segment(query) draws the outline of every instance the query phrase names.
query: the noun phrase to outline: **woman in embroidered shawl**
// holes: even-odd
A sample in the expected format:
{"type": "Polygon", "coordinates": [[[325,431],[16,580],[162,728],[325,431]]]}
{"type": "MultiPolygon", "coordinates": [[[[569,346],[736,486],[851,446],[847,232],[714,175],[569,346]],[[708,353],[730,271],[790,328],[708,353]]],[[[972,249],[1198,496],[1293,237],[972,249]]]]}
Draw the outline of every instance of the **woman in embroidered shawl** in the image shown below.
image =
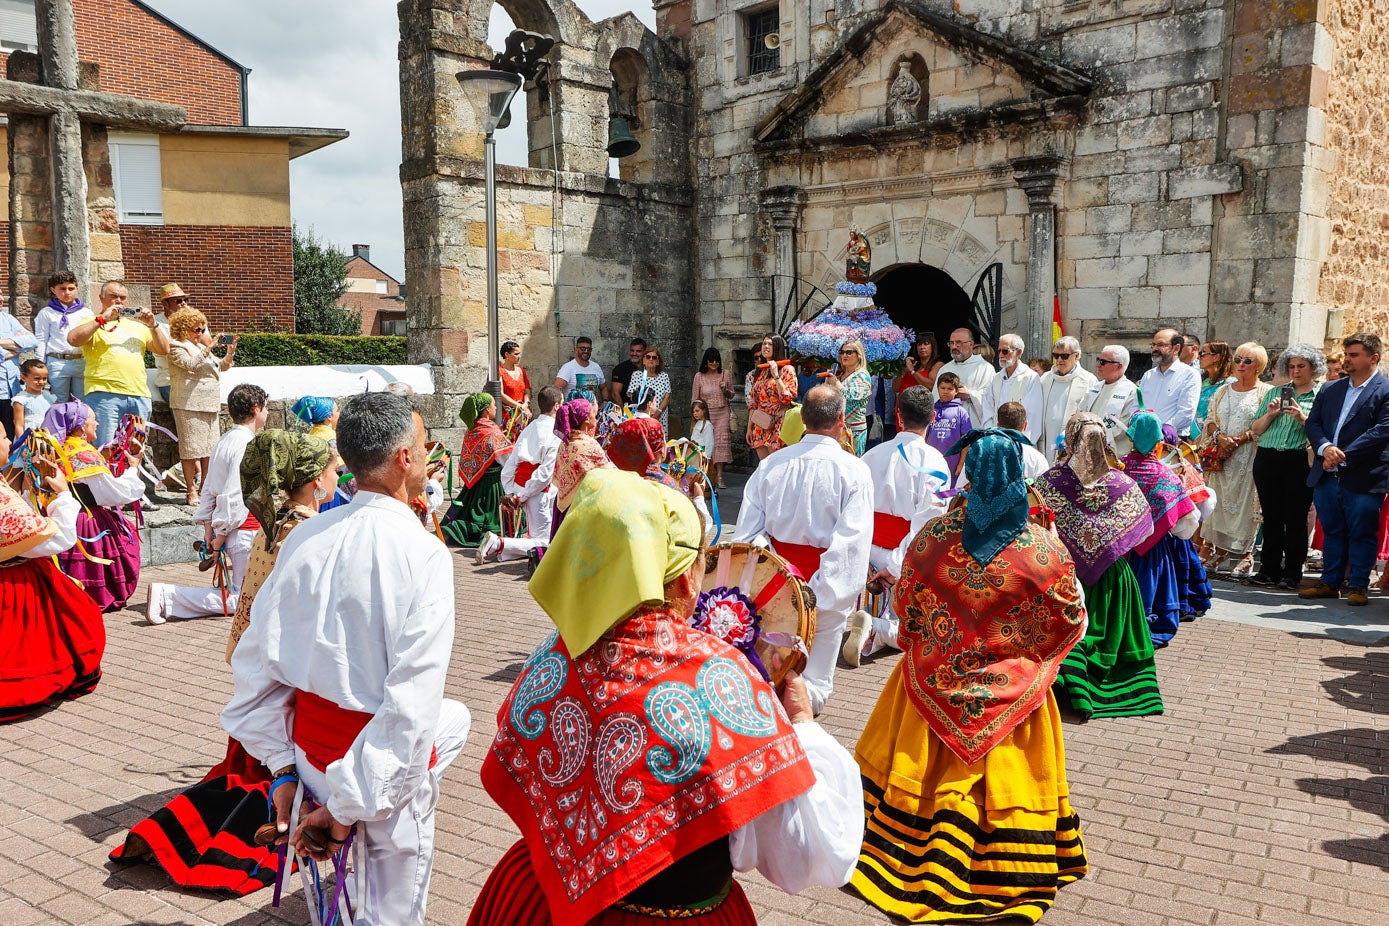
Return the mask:
{"type": "Polygon", "coordinates": [[[501,477],[503,458],[512,451],[512,444],[495,420],[496,410],[495,400],[488,393],[475,393],[464,399],[459,416],[467,427],[458,459],[458,472],[462,487],[441,524],[442,530],[450,541],[462,547],[477,547],[488,532],[501,534],[501,500],[504,494],[501,477]]]}
{"type": "Polygon", "coordinates": [[[974,431],[950,452],[969,447],[965,465],[971,486],[946,514],[930,522],[911,543],[893,594],[904,656],[889,678],[857,745],[867,817],[865,840],[851,884],[872,906],[912,922],[988,921],[1009,917],[1034,923],[1053,905],[1057,890],[1087,873],[1078,817],[1069,802],[1061,721],[1051,686],[1064,657],[1085,633],[1085,608],[1069,553],[1051,531],[1031,522],[1017,431],[987,429],[974,431]]]}
{"type": "MultiPolygon", "coordinates": [[[[42,512],[34,510],[4,477],[0,475],[0,723],[20,719],[52,700],[78,697],[91,692],[99,681],[106,634],[101,611],[87,595],[55,566],[51,558],[71,548],[76,541],[80,506],[61,471],[39,475],[38,495],[46,500],[42,512]]],[[[0,468],[10,459],[11,441],[0,430],[0,468]]],[[[35,491],[30,474],[28,490],[35,491]]]]}
{"type": "Polygon", "coordinates": [[[77,545],[58,556],[61,570],[81,584],[104,613],[123,608],[138,585],[141,558],[139,537],[135,524],[119,510],[144,496],[144,485],[138,473],[138,458],[129,458],[120,476],[113,475],[112,467],[91,443],[96,437],[97,422],[91,408],[77,401],[52,405],[45,418],[43,428],[62,444],[60,459],[64,475],[83,508],[77,520],[77,545]]]}
{"type": "Polygon", "coordinates": [[[757,922],[733,873],[753,868],[790,893],[811,885],[837,887],[847,880],[863,834],[859,792],[850,756],[812,718],[802,680],[792,676],[780,697],[737,649],[689,625],[704,573],[698,518],[685,496],[629,473],[600,468],[585,475],[551,549],[530,582],[531,593],[558,629],[533,652],[498,713],[498,730],[482,769],[483,786],[520,829],[522,837],[500,860],[475,903],[468,926],[658,926],[674,919],[697,926],[738,926],[757,922]]]}
{"type": "MultiPolygon", "coordinates": [[[[243,896],[274,882],[278,866],[277,852],[254,843],[255,830],[268,822],[267,796],[271,778],[270,771],[249,755],[237,740],[229,738],[225,757],[198,782],[129,830],[124,843],[109,854],[113,862],[148,862],[160,866],[179,886],[243,896]]],[[[227,646],[227,661],[249,624],[252,601],[272,569],[281,543],[295,526],[317,514],[319,504],[329,496],[336,482],[336,457],[324,439],[306,433],[269,429],[260,432],[247,446],[240,469],[245,503],[263,527],[257,533],[227,646]]]]}
{"type": "Polygon", "coordinates": [[[1160,458],[1164,450],[1161,421],[1154,413],[1144,411],[1133,414],[1127,432],[1135,447],[1123,460],[1126,475],[1137,483],[1148,501],[1154,525],[1153,533],[1127,553],[1126,557],[1138,582],[1153,644],[1159,648],[1166,646],[1175,635],[1180,621],[1204,613],[1210,606],[1211,589],[1204,569],[1190,540],[1199,526],[1199,513],[1182,482],[1160,458]]]}
{"type": "Polygon", "coordinates": [[[1152,534],[1153,524],[1147,498],[1132,479],[1109,465],[1105,424],[1099,417],[1082,411],[1068,421],[1064,439],[1069,458],[1039,477],[1034,484],[1055,516],[1058,533],[1072,556],[1085,599],[1088,621],[1086,636],[1064,659],[1054,686],[1059,701],[1084,717],[1141,716],[1163,713],[1152,646],[1139,585],[1124,555],[1152,534]]]}
{"type": "Polygon", "coordinates": [[[555,433],[561,438],[562,443],[557,455],[554,483],[557,492],[551,536],[555,536],[585,476],[594,469],[613,468],[613,463],[596,437],[598,426],[595,406],[586,399],[574,399],[562,404],[556,411],[555,433]]]}

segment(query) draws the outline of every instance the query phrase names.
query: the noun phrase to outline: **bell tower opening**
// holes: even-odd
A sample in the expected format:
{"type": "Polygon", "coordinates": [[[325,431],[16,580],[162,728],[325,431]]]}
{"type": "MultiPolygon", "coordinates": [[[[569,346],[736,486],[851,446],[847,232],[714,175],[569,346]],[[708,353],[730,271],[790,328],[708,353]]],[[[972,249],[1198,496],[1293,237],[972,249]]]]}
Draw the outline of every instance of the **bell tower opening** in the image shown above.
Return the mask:
{"type": "Polygon", "coordinates": [[[873,279],[878,288],[874,301],[899,326],[913,329],[918,335],[932,331],[943,352],[951,331],[960,327],[969,327],[979,335],[971,299],[955,280],[943,270],[930,265],[916,263],[894,265],[874,274],[873,279]]]}

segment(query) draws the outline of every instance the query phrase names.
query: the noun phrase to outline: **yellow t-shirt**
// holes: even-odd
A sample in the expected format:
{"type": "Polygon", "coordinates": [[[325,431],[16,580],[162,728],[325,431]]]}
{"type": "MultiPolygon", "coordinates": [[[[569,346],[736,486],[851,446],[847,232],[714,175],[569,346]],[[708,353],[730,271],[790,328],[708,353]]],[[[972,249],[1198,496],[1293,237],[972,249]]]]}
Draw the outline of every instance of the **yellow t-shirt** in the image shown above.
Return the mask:
{"type": "Polygon", "coordinates": [[[84,392],[102,392],[124,395],[150,397],[144,362],[144,351],[154,335],[149,327],[137,321],[123,318],[118,320],[113,330],[99,328],[82,348],[85,361],[84,392]]]}

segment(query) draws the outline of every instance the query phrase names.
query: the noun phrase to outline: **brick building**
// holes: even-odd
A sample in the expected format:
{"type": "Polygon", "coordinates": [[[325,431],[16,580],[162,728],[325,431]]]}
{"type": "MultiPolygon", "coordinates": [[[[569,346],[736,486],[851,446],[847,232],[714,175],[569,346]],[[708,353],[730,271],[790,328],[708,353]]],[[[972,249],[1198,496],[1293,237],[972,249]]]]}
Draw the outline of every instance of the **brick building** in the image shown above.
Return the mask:
{"type": "MultiPolygon", "coordinates": [[[[82,88],[124,94],[183,108],[187,122],[172,131],[130,132],[83,124],[91,235],[91,284],[118,277],[139,288],[178,280],[218,327],[231,330],[292,329],[294,321],[289,162],[347,137],[345,130],[250,126],[247,117],[248,69],[139,0],[74,0],[78,55],[82,65],[82,88]]],[[[52,233],[44,227],[52,209],[40,200],[47,197],[46,119],[11,115],[0,136],[11,149],[10,163],[21,183],[0,163],[0,279],[9,279],[16,314],[23,318],[49,298],[43,280],[53,268],[52,233]],[[13,215],[24,215],[20,237],[11,233],[13,215]]],[[[8,78],[22,80],[33,56],[17,68],[9,53],[36,50],[38,39],[32,3],[12,2],[0,7],[0,57],[8,78]]]]}
{"type": "Polygon", "coordinates": [[[346,265],[346,275],[349,288],[339,302],[341,306],[356,312],[360,315],[362,323],[361,334],[366,335],[405,335],[407,330],[404,291],[401,283],[371,262],[370,246],[365,244],[353,244],[352,254],[346,265]]]}

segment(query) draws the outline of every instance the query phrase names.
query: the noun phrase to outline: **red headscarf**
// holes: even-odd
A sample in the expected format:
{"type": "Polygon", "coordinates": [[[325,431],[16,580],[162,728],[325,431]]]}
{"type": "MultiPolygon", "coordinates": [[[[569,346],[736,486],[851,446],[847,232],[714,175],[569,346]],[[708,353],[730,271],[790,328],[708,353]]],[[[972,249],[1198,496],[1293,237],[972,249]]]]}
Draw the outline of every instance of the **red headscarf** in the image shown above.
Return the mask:
{"type": "Polygon", "coordinates": [[[608,456],[618,468],[645,476],[652,465],[660,463],[665,451],[665,435],[659,420],[654,418],[635,418],[623,422],[614,432],[607,447],[608,456]]]}

